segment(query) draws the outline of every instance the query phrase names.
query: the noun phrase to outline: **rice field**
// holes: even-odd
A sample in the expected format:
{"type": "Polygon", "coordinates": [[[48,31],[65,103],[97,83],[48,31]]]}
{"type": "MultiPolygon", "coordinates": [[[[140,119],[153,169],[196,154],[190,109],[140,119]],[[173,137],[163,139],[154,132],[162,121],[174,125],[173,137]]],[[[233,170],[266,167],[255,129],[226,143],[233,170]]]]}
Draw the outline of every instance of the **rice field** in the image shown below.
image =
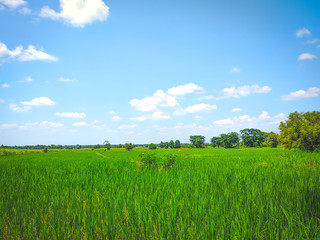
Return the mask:
{"type": "Polygon", "coordinates": [[[143,168],[139,155],[143,152],[152,152],[145,149],[134,149],[128,152],[123,149],[55,152],[0,156],[0,239],[320,239],[320,154],[289,150],[265,148],[209,149],[159,149],[152,151],[158,158],[171,154],[176,156],[175,164],[169,168],[143,168]]]}

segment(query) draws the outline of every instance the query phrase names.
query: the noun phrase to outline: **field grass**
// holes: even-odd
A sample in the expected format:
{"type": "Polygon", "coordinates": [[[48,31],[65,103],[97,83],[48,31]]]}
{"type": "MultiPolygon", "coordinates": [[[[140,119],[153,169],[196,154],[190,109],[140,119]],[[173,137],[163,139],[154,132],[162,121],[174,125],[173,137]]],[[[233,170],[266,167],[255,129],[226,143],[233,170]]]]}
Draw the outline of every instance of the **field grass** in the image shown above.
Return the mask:
{"type": "Polygon", "coordinates": [[[0,161],[0,239],[180,239],[320,239],[320,154],[266,148],[256,149],[208,149],[154,150],[156,155],[176,154],[176,162],[172,169],[164,170],[142,168],[139,163],[139,154],[147,150],[135,149],[129,152],[124,150],[96,151],[73,151],[1,156],[0,161]]]}

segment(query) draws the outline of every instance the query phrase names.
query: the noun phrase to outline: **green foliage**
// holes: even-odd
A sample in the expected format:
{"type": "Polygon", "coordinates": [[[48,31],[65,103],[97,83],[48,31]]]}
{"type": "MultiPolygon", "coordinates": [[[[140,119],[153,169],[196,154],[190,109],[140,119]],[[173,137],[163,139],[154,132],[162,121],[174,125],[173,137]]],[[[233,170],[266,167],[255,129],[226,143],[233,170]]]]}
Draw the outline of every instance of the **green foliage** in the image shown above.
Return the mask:
{"type": "Polygon", "coordinates": [[[164,143],[161,141],[159,145],[160,148],[164,148],[164,143]]]}
{"type": "Polygon", "coordinates": [[[157,148],[156,144],[150,143],[148,147],[150,150],[153,150],[157,148]]]}
{"type": "Polygon", "coordinates": [[[139,154],[140,160],[144,168],[153,169],[164,170],[172,168],[175,162],[176,156],[173,154],[168,154],[161,157],[155,155],[155,153],[152,153],[144,152],[139,154]]]}
{"type": "Polygon", "coordinates": [[[107,140],[105,140],[103,144],[106,149],[107,147],[107,150],[110,150],[111,149],[111,145],[109,141],[107,140]]]}
{"type": "Polygon", "coordinates": [[[129,151],[134,148],[134,145],[131,143],[125,143],[124,148],[129,151]]]}
{"type": "Polygon", "coordinates": [[[169,145],[169,143],[168,142],[164,142],[163,145],[165,149],[168,149],[169,145]]]}
{"type": "Polygon", "coordinates": [[[225,148],[231,148],[237,146],[239,143],[240,138],[239,137],[238,133],[234,132],[230,132],[232,133],[225,134],[221,134],[219,138],[220,143],[221,141],[221,146],[223,146],[225,148]]]}
{"type": "Polygon", "coordinates": [[[264,140],[263,133],[261,130],[252,128],[250,129],[247,128],[240,131],[241,135],[242,143],[243,141],[244,146],[249,147],[260,147],[262,144],[264,140]]]}
{"type": "Polygon", "coordinates": [[[43,150],[44,153],[47,153],[48,151],[48,150],[46,146],[43,150]]]}
{"type": "Polygon", "coordinates": [[[211,140],[211,146],[214,147],[218,147],[218,149],[221,145],[222,144],[221,139],[220,137],[212,137],[211,140]]]}
{"type": "Polygon", "coordinates": [[[179,140],[176,140],[174,143],[174,148],[181,148],[181,144],[179,140]]]}
{"type": "Polygon", "coordinates": [[[169,145],[169,147],[173,149],[174,148],[174,144],[173,140],[171,140],[168,145],[169,145]]]}
{"type": "Polygon", "coordinates": [[[302,150],[311,151],[320,151],[320,112],[318,111],[300,113],[296,111],[290,114],[288,118],[285,122],[281,122],[279,127],[280,133],[279,140],[285,148],[289,149],[294,148],[298,148],[302,150]]]}
{"type": "Polygon", "coordinates": [[[272,148],[276,148],[278,146],[279,142],[278,143],[279,134],[273,133],[275,132],[272,132],[268,133],[264,133],[265,144],[270,147],[272,148]]]}
{"type": "Polygon", "coordinates": [[[190,136],[190,140],[191,144],[195,146],[197,148],[204,148],[205,137],[200,135],[192,135],[194,136],[190,136]]]}

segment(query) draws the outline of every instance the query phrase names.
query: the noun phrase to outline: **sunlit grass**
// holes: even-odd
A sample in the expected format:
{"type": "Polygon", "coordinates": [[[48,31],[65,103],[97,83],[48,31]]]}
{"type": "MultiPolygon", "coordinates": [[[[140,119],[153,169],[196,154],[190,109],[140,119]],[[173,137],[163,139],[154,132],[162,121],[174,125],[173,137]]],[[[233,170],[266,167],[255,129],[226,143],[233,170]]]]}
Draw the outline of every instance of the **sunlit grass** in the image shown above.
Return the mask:
{"type": "Polygon", "coordinates": [[[168,170],[139,168],[139,155],[144,149],[99,151],[74,151],[4,156],[0,157],[0,239],[34,239],[39,238],[48,239],[213,239],[320,239],[320,154],[278,149],[262,148],[258,149],[210,149],[154,150],[157,156],[173,153],[177,155],[174,167],[168,170]]]}

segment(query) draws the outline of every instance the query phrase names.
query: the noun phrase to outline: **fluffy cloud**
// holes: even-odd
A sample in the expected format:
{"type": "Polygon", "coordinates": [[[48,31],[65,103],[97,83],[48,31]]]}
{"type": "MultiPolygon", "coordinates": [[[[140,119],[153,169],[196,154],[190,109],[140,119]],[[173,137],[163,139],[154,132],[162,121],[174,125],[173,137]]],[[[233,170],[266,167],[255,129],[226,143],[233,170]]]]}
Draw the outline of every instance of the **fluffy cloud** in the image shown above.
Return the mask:
{"type": "Polygon", "coordinates": [[[301,90],[299,90],[295,92],[291,92],[291,93],[287,95],[284,95],[280,98],[285,101],[289,101],[301,99],[306,98],[313,98],[319,96],[320,90],[320,88],[314,87],[313,88],[309,88],[307,91],[301,90]]]}
{"type": "Polygon", "coordinates": [[[54,128],[58,127],[62,127],[65,126],[61,123],[57,122],[55,122],[44,121],[40,123],[40,126],[45,127],[54,127],[54,128]]]}
{"type": "Polygon", "coordinates": [[[88,126],[88,124],[87,123],[82,121],[83,122],[77,122],[72,124],[73,126],[80,127],[88,126]]]}
{"type": "Polygon", "coordinates": [[[125,124],[120,126],[119,125],[118,129],[129,129],[137,127],[138,126],[134,124],[130,125],[125,124]]]}
{"type": "Polygon", "coordinates": [[[0,129],[4,129],[15,128],[17,127],[17,124],[15,123],[11,124],[2,124],[0,125],[0,129]]]}
{"type": "Polygon", "coordinates": [[[234,108],[233,107],[232,112],[239,112],[243,110],[240,108],[234,108]]]}
{"type": "Polygon", "coordinates": [[[13,50],[9,50],[5,44],[1,42],[0,43],[0,60],[5,61],[9,59],[11,59],[21,61],[33,61],[37,60],[42,61],[58,61],[58,58],[55,57],[44,52],[44,50],[37,50],[35,46],[31,45],[29,45],[27,49],[23,49],[22,45],[17,47],[13,50]]]}
{"type": "Polygon", "coordinates": [[[204,104],[206,103],[200,103],[202,104],[191,105],[193,106],[188,106],[188,107],[184,109],[176,110],[174,113],[174,115],[183,115],[189,113],[197,113],[199,112],[210,111],[218,108],[217,107],[216,105],[204,104]]]}
{"type": "Polygon", "coordinates": [[[234,68],[232,68],[231,72],[233,72],[237,73],[241,71],[241,69],[236,67],[234,68]]]}
{"type": "Polygon", "coordinates": [[[46,6],[41,9],[40,16],[45,18],[49,18],[53,20],[62,20],[76,27],[83,27],[87,24],[89,24],[96,20],[103,21],[108,17],[109,13],[109,7],[105,5],[105,3],[101,0],[60,0],[60,4],[61,10],[60,12],[56,12],[56,11],[47,6],[46,6]]]}
{"type": "Polygon", "coordinates": [[[251,117],[248,115],[243,115],[238,117],[222,119],[223,120],[218,120],[214,121],[214,125],[225,126],[232,126],[230,125],[237,127],[243,126],[247,126],[248,123],[252,126],[260,123],[261,124],[278,124],[282,121],[284,120],[285,115],[282,113],[272,117],[268,115],[268,112],[263,112],[257,117],[251,117]]]}
{"type": "Polygon", "coordinates": [[[120,121],[121,119],[121,117],[119,116],[113,116],[112,119],[112,121],[120,121]]]}
{"type": "Polygon", "coordinates": [[[309,53],[304,53],[302,54],[298,57],[298,60],[310,60],[315,59],[318,57],[309,53]]]}
{"type": "Polygon", "coordinates": [[[63,82],[74,82],[74,80],[66,78],[60,77],[58,80],[58,81],[63,82]]]}
{"type": "Polygon", "coordinates": [[[156,110],[158,106],[164,106],[173,107],[178,105],[178,103],[175,97],[167,95],[164,91],[160,90],[157,90],[155,94],[153,96],[144,98],[140,100],[136,99],[134,99],[130,101],[130,105],[136,108],[137,110],[142,111],[154,111],[156,110]]]}
{"type": "Polygon", "coordinates": [[[237,88],[233,87],[229,88],[225,88],[222,90],[223,94],[224,95],[220,98],[227,98],[229,97],[238,98],[241,96],[248,96],[249,94],[256,93],[267,93],[271,91],[271,89],[269,86],[265,86],[261,87],[258,85],[254,85],[248,86],[250,85],[244,85],[246,86],[241,86],[237,88]]]}
{"type": "Polygon", "coordinates": [[[148,119],[146,116],[141,116],[137,117],[133,117],[129,118],[130,120],[139,121],[144,121],[148,119]]]}
{"type": "Polygon", "coordinates": [[[21,9],[20,8],[19,13],[26,15],[28,15],[32,13],[32,10],[29,8],[25,7],[21,9]]]}
{"type": "Polygon", "coordinates": [[[9,88],[11,86],[8,84],[2,84],[1,87],[5,88],[9,88]]]}
{"type": "Polygon", "coordinates": [[[174,96],[183,95],[195,92],[202,92],[203,90],[203,88],[196,85],[197,84],[191,83],[189,83],[187,84],[174,87],[171,88],[167,90],[167,93],[170,95],[174,96]]]}
{"type": "Polygon", "coordinates": [[[114,115],[116,114],[116,112],[112,110],[108,112],[109,114],[114,115]]]}
{"type": "Polygon", "coordinates": [[[170,116],[168,115],[164,115],[162,111],[157,111],[153,113],[151,117],[152,120],[166,119],[170,119],[170,116]]]}
{"type": "Polygon", "coordinates": [[[60,113],[59,112],[55,114],[56,116],[70,118],[85,118],[86,116],[86,115],[83,111],[83,113],[74,112],[70,112],[60,113]]]}
{"type": "Polygon", "coordinates": [[[311,34],[311,32],[307,29],[305,28],[303,28],[296,31],[296,36],[300,38],[304,37],[305,36],[310,36],[311,34]]]}
{"type": "Polygon", "coordinates": [[[30,106],[51,106],[55,105],[55,102],[54,102],[48,98],[46,97],[38,97],[40,98],[35,98],[28,102],[29,101],[25,101],[19,102],[23,105],[30,106]]]}
{"type": "Polygon", "coordinates": [[[1,3],[5,5],[10,8],[14,8],[28,4],[27,3],[27,2],[23,0],[0,0],[0,4],[1,3]]]}
{"type": "Polygon", "coordinates": [[[26,112],[32,109],[31,108],[30,106],[19,107],[17,104],[10,104],[9,107],[13,112],[26,112]]]}
{"type": "Polygon", "coordinates": [[[313,44],[319,42],[319,39],[317,38],[314,39],[306,41],[306,44],[313,44]]]}

